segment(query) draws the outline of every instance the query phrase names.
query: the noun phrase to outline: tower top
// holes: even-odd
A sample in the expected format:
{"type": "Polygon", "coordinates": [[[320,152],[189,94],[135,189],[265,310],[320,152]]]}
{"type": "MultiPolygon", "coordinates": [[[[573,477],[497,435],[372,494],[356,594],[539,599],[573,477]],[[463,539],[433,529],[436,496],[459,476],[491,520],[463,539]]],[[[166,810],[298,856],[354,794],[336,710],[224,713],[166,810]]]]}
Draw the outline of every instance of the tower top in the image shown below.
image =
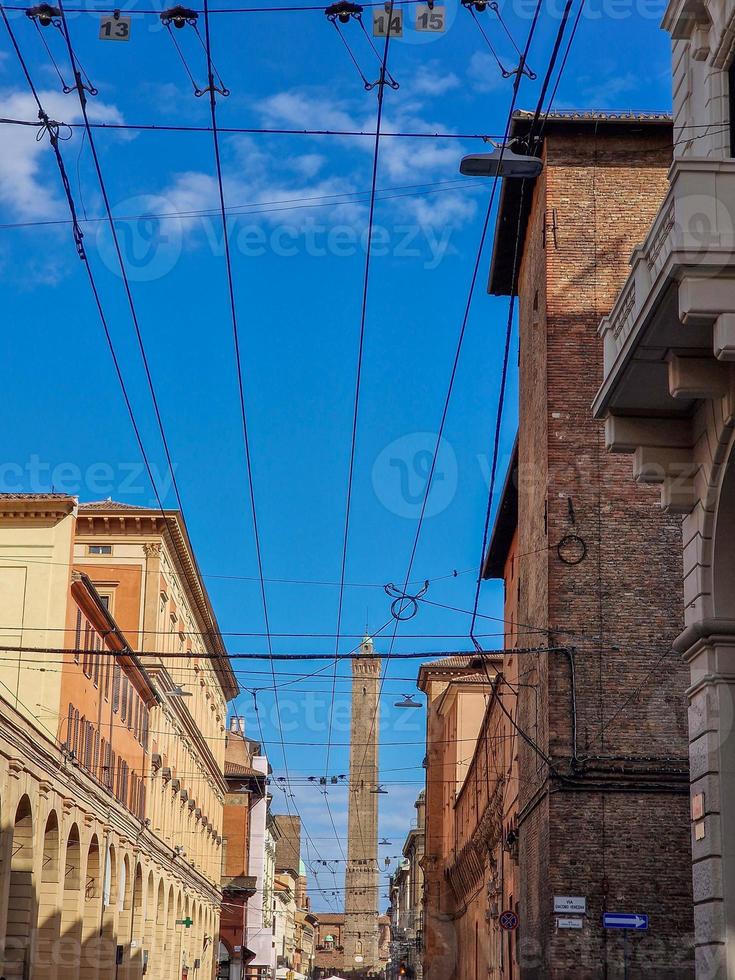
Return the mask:
{"type": "Polygon", "coordinates": [[[366,635],[363,640],[360,650],[361,653],[367,656],[373,656],[374,652],[374,645],[372,637],[368,635],[366,635]]]}

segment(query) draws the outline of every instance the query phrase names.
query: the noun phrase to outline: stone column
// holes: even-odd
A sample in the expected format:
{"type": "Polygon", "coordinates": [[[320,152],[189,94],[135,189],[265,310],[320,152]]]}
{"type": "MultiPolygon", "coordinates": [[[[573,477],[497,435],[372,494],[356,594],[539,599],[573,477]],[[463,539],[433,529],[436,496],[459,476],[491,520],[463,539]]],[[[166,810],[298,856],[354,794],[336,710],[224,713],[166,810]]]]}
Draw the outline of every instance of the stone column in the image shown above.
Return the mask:
{"type": "Polygon", "coordinates": [[[693,874],[697,980],[727,980],[735,975],[735,621],[705,620],[688,628],[674,644],[690,665],[691,683],[689,690],[689,725],[691,782],[693,874]]]}

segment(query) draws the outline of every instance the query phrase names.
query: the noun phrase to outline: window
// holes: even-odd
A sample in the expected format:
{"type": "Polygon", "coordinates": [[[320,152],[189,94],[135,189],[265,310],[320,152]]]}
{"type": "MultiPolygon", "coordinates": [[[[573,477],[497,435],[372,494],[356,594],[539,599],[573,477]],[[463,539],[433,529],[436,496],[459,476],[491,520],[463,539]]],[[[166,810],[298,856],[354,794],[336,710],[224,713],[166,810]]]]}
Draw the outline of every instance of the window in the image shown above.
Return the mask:
{"type": "Polygon", "coordinates": [[[112,545],[88,545],[88,555],[112,555],[112,545]]]}
{"type": "Polygon", "coordinates": [[[113,700],[112,702],[113,712],[117,713],[120,706],[120,692],[121,670],[119,665],[116,661],[113,668],[113,700]]]}
{"type": "Polygon", "coordinates": [[[128,687],[128,707],[127,724],[129,730],[133,727],[133,717],[134,695],[134,690],[131,684],[128,687]]]}
{"type": "Polygon", "coordinates": [[[105,700],[109,702],[109,685],[111,661],[110,661],[109,657],[105,657],[102,668],[103,674],[103,692],[105,700]]]}
{"type": "Polygon", "coordinates": [[[127,721],[128,713],[128,705],[129,683],[127,677],[123,677],[122,684],[122,693],[120,717],[121,722],[124,723],[127,721]]]}
{"type": "Polygon", "coordinates": [[[84,764],[87,769],[91,771],[93,758],[94,738],[93,727],[91,722],[87,722],[86,729],[86,733],[84,759],[84,764]]]}
{"type": "Polygon", "coordinates": [[[77,614],[75,632],[75,646],[74,661],[78,663],[79,661],[79,651],[81,648],[82,624],[82,614],[81,609],[77,609],[77,614]]]}
{"type": "Polygon", "coordinates": [[[74,717],[74,711],[73,704],[69,702],[67,721],[67,727],[65,743],[68,749],[72,749],[72,739],[73,731],[72,729],[74,717]]]}
{"type": "Polygon", "coordinates": [[[101,603],[109,612],[111,608],[111,595],[108,593],[104,594],[100,592],[99,596],[101,603]]]}
{"type": "Polygon", "coordinates": [[[79,710],[74,711],[73,731],[72,750],[78,758],[79,740],[79,725],[80,721],[79,710]]]}
{"type": "Polygon", "coordinates": [[[142,724],[142,735],[141,742],[146,752],[148,748],[149,730],[149,712],[148,708],[144,706],[142,710],[143,717],[142,724]]]}

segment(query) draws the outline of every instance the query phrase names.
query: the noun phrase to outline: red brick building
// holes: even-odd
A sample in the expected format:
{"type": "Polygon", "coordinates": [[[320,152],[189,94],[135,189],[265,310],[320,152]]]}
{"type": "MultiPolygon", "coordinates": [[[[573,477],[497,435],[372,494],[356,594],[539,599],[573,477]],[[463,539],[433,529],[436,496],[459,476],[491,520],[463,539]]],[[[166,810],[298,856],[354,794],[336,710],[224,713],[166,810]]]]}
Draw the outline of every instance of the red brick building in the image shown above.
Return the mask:
{"type": "MultiPolygon", "coordinates": [[[[253,767],[253,757],[258,744],[245,738],[238,719],[233,717],[226,742],[224,772],[227,788],[223,816],[223,836],[225,843],[222,878],[222,909],[220,923],[220,940],[221,948],[219,976],[223,980],[242,980],[252,956],[248,943],[248,902],[252,900],[263,903],[263,893],[258,891],[256,878],[250,873],[251,825],[251,809],[254,803],[266,797],[266,774],[253,767]]],[[[262,840],[255,845],[262,846],[262,840]]]]}
{"type": "MultiPolygon", "coordinates": [[[[623,934],[601,927],[604,911],[648,913],[651,929],[630,937],[631,976],[691,977],[693,968],[685,692],[688,681],[685,666],[665,656],[682,625],[681,520],[658,509],[657,491],[631,483],[626,460],[606,454],[603,423],[592,418],[591,405],[602,378],[602,350],[597,328],[627,273],[628,256],[644,235],[663,197],[671,154],[671,121],[664,116],[560,113],[550,116],[543,139],[544,173],[533,183],[506,180],[501,197],[489,289],[496,296],[518,292],[520,359],[517,628],[520,645],[544,643],[570,651],[519,656],[518,725],[529,738],[518,742],[517,842],[519,883],[517,951],[521,978],[600,978],[622,969],[623,934]],[[554,912],[554,897],[584,897],[587,912],[571,925],[554,912]],[[521,262],[514,277],[516,245],[521,262]]],[[[517,112],[511,136],[521,140],[530,127],[530,115],[517,112]]],[[[431,980],[447,980],[448,974],[430,973],[431,980]]]]}

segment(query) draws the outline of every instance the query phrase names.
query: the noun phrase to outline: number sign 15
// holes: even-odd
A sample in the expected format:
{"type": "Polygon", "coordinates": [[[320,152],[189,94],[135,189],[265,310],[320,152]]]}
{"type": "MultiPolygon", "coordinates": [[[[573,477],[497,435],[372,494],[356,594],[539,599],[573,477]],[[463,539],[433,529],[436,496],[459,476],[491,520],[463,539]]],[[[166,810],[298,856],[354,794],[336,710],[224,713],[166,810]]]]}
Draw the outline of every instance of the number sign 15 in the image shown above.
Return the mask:
{"type": "Polygon", "coordinates": [[[124,16],[111,16],[102,18],[100,26],[99,39],[103,40],[120,41],[128,41],[130,38],[131,18],[124,16]]]}
{"type": "Polygon", "coordinates": [[[446,8],[437,6],[431,7],[422,4],[417,6],[416,21],[416,30],[427,32],[444,32],[446,28],[446,8]]]}

